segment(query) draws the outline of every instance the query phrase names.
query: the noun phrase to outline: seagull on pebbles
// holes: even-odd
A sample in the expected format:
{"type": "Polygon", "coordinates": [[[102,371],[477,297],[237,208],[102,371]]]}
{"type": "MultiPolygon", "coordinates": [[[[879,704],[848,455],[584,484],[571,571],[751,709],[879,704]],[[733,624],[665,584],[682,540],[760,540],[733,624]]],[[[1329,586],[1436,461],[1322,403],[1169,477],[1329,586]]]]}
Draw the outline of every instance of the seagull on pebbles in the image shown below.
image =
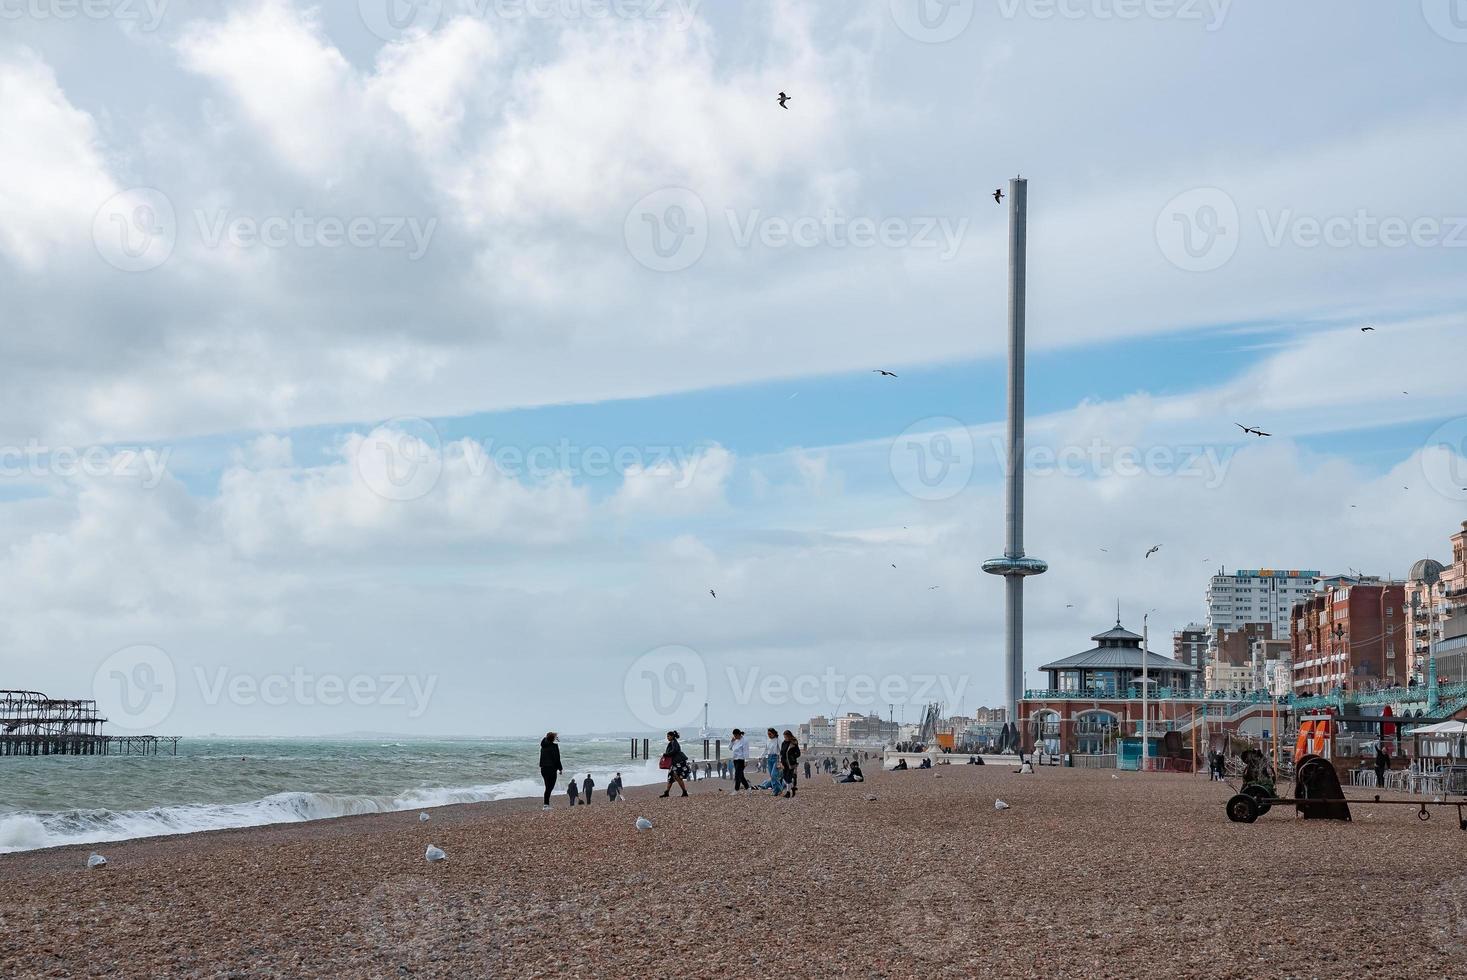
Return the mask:
{"type": "Polygon", "coordinates": [[[447,855],[445,851],[435,845],[430,844],[427,848],[425,854],[425,860],[430,863],[436,863],[446,860],[447,855]]]}
{"type": "Polygon", "coordinates": [[[634,823],[638,831],[643,831],[652,829],[653,825],[651,821],[645,817],[639,816],[634,823]]]}

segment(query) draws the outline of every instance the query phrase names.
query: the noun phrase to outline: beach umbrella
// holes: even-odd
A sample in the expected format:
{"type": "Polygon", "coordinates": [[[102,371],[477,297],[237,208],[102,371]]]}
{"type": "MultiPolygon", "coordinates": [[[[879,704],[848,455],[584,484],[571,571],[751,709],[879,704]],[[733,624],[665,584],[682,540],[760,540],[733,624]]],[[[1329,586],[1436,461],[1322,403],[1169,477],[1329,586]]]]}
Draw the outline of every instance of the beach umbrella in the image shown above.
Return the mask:
{"type": "Polygon", "coordinates": [[[430,863],[440,862],[446,859],[447,855],[444,851],[435,845],[430,844],[427,848],[425,854],[425,859],[430,863]]]}

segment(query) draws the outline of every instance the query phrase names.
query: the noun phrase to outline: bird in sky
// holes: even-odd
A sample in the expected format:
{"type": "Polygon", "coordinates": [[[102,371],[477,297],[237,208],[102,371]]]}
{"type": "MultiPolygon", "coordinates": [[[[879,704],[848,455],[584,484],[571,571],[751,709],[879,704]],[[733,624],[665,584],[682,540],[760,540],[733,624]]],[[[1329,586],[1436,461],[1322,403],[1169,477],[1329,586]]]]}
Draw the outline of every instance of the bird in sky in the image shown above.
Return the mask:
{"type": "Polygon", "coordinates": [[[1147,550],[1144,556],[1145,558],[1149,558],[1153,554],[1159,551],[1161,546],[1162,545],[1158,544],[1153,546],[1147,550]]]}
{"type": "Polygon", "coordinates": [[[1106,548],[1099,548],[1099,551],[1108,553],[1108,549],[1106,548]]]}
{"type": "Polygon", "coordinates": [[[1002,203],[1003,197],[1003,192],[1000,187],[993,192],[993,197],[996,203],[1002,203]]]}
{"type": "Polygon", "coordinates": [[[1403,391],[1402,394],[1405,395],[1409,395],[1409,392],[1407,391],[1403,391]]]}
{"type": "Polygon", "coordinates": [[[716,591],[712,589],[709,589],[710,596],[711,596],[716,599],[717,598],[716,591]]]}
{"type": "Polygon", "coordinates": [[[778,96],[777,101],[781,108],[788,109],[788,102],[792,98],[782,91],[777,94],[778,96]]]}
{"type": "Polygon", "coordinates": [[[1369,332],[1374,331],[1377,329],[1373,326],[1365,326],[1360,328],[1362,332],[1369,332]]]}
{"type": "Polygon", "coordinates": [[[871,373],[877,373],[882,376],[895,378],[898,377],[895,373],[884,369],[873,369],[871,373]]]}
{"type": "Polygon", "coordinates": [[[1272,435],[1259,429],[1261,428],[1245,426],[1240,423],[1233,423],[1248,434],[1253,434],[1260,437],[1267,437],[1272,435]]]}
{"type": "Polygon", "coordinates": [[[928,588],[929,591],[932,590],[940,589],[940,586],[935,585],[928,588]]]}
{"type": "Polygon", "coordinates": [[[1074,604],[1066,604],[1065,608],[1070,609],[1070,608],[1074,608],[1074,604]]]}
{"type": "Polygon", "coordinates": [[[891,567],[895,569],[897,566],[893,563],[892,562],[891,567]]]}

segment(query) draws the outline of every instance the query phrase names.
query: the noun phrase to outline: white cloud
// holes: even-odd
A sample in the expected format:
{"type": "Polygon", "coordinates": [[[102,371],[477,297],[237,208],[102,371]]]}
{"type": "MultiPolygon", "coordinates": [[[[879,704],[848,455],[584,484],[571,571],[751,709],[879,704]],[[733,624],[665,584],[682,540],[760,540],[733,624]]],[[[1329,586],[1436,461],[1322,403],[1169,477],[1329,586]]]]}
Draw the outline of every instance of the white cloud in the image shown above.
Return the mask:
{"type": "Polygon", "coordinates": [[[36,271],[59,251],[90,247],[93,218],[98,207],[117,190],[107,170],[97,128],[91,116],[72,105],[59,87],[54,73],[34,50],[21,48],[0,52],[0,215],[0,252],[27,270],[36,271]]]}

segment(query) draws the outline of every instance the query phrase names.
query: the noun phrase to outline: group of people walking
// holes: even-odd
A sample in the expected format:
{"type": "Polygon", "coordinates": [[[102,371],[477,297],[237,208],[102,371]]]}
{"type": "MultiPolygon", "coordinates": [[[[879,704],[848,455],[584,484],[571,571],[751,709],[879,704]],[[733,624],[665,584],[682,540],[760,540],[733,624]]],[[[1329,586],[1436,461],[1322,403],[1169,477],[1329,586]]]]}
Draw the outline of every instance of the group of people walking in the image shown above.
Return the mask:
{"type": "MultiPolygon", "coordinates": [[[[558,779],[563,772],[557,733],[552,731],[541,740],[539,765],[544,784],[543,810],[551,810],[551,797],[558,779]]],[[[596,783],[589,771],[580,783],[573,777],[567,783],[566,792],[569,806],[590,805],[596,783]]],[[[617,772],[607,785],[605,792],[609,802],[616,802],[622,795],[623,784],[621,773],[617,772]]]]}
{"type": "MultiPolygon", "coordinates": [[[[780,732],[771,726],[768,730],[757,761],[768,777],[756,787],[748,781],[746,769],[755,749],[742,729],[733,728],[729,763],[734,782],[733,792],[766,790],[789,799],[797,795],[802,751],[797,738],[791,730],[780,732]]],[[[660,768],[667,772],[667,785],[660,797],[669,798],[675,785],[684,797],[689,796],[686,781],[694,777],[695,765],[681,748],[679,731],[667,731],[667,743],[659,762],[660,768]]],[[[549,810],[555,786],[564,771],[556,732],[551,731],[540,742],[540,769],[544,784],[543,809],[549,810]]],[[[569,806],[590,805],[596,782],[588,772],[579,785],[573,776],[566,786],[569,806]]],[[[622,793],[622,776],[618,772],[605,789],[609,801],[615,801],[622,793]]],[[[840,773],[840,782],[862,781],[859,765],[847,765],[840,773]]],[[[811,774],[810,763],[804,764],[806,778],[811,774]]],[[[720,776],[726,771],[720,762],[720,776]]]]}

